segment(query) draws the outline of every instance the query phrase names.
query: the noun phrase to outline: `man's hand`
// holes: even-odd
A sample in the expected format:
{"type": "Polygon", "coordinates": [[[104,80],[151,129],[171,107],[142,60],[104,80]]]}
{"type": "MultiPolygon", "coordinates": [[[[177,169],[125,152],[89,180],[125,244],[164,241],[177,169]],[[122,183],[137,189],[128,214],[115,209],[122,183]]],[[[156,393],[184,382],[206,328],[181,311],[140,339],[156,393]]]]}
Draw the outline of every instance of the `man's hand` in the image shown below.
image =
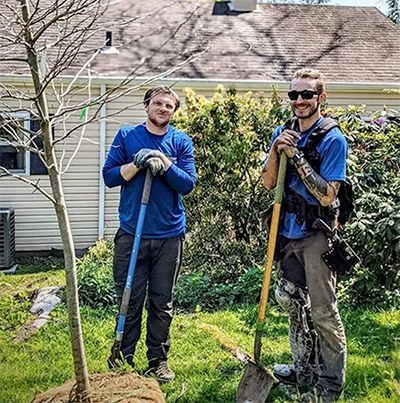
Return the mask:
{"type": "Polygon", "coordinates": [[[167,171],[170,167],[172,163],[167,156],[160,151],[159,150],[147,149],[142,149],[137,153],[135,154],[133,160],[133,164],[137,166],[139,168],[147,168],[146,163],[149,159],[154,158],[160,159],[163,165],[163,173],[167,171]]]}
{"type": "Polygon", "coordinates": [[[163,157],[165,157],[163,153],[158,150],[144,148],[134,155],[133,162],[136,166],[140,168],[144,168],[145,166],[146,161],[150,158],[156,157],[160,159],[163,157]]]}
{"type": "Polygon", "coordinates": [[[152,157],[147,159],[144,163],[143,168],[148,168],[152,174],[154,176],[158,175],[162,175],[165,171],[165,168],[163,163],[161,159],[157,157],[152,157]]]}
{"type": "Polygon", "coordinates": [[[279,153],[283,151],[287,154],[288,158],[292,158],[295,153],[299,150],[296,148],[298,140],[300,139],[300,134],[296,131],[285,129],[276,139],[273,144],[273,149],[279,153]]]}

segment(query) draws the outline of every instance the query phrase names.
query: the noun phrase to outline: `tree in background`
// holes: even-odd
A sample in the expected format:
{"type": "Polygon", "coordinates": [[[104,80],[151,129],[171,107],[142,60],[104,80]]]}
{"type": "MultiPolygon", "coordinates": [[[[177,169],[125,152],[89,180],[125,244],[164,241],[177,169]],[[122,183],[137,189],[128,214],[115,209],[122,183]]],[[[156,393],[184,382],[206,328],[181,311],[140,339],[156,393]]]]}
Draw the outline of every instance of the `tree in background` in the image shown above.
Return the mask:
{"type": "Polygon", "coordinates": [[[400,4],[399,0],[386,0],[386,2],[388,9],[388,17],[392,19],[396,24],[400,25],[400,4]]]}

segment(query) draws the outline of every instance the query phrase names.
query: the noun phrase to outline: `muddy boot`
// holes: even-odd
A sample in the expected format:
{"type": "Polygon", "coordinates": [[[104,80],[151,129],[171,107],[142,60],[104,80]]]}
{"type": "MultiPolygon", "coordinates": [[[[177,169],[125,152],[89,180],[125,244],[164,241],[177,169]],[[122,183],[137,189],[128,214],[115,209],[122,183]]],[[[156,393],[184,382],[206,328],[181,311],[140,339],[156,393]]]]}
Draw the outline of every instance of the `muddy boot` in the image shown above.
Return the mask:
{"type": "Polygon", "coordinates": [[[296,386],[298,385],[297,379],[296,372],[293,365],[283,364],[275,364],[273,368],[273,373],[276,378],[281,382],[287,385],[291,385],[296,386]]]}

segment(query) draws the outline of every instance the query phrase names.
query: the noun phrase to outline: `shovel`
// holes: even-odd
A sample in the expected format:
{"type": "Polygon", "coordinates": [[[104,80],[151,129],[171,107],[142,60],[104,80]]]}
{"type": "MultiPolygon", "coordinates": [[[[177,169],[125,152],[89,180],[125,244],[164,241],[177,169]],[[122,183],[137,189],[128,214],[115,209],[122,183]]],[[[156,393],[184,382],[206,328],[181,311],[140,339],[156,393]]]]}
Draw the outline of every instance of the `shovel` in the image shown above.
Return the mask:
{"type": "Polygon", "coordinates": [[[110,363],[113,367],[117,365],[116,361],[122,359],[120,352],[126,318],[128,310],[136,264],[139,250],[143,227],[144,220],[149,199],[153,177],[149,170],[147,170],[143,189],[138,219],[135,232],[133,247],[128,270],[126,282],[120,307],[115,339],[109,360],[110,363]]]}
{"type": "Polygon", "coordinates": [[[266,310],[275,250],[279,224],[280,212],[283,194],[287,163],[287,157],[285,152],[281,152],[280,159],[278,176],[273,209],[271,225],[268,242],[267,253],[265,264],[261,295],[260,299],[254,345],[254,360],[250,360],[247,364],[243,375],[240,382],[236,397],[236,403],[264,403],[273,385],[277,381],[271,372],[260,366],[261,344],[261,339],[264,327],[266,310]]]}

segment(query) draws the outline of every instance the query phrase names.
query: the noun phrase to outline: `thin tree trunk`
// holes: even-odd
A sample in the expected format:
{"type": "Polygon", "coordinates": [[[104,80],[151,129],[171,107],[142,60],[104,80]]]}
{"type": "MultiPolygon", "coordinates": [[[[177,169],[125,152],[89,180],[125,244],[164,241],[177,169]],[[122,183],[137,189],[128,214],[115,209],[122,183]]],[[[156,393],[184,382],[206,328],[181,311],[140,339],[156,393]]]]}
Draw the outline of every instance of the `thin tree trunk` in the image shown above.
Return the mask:
{"type": "Polygon", "coordinates": [[[39,65],[39,58],[35,51],[31,30],[29,26],[30,16],[28,0],[20,0],[22,8],[22,15],[25,25],[25,30],[24,35],[26,52],[36,94],[39,94],[35,100],[35,103],[39,114],[40,124],[46,163],[49,168],[49,176],[53,197],[55,201],[54,208],[55,208],[62,241],[64,254],[66,278],[67,300],[68,311],[75,376],[77,384],[76,390],[78,399],[85,402],[90,402],[90,386],[88,373],[84,350],[79,308],[78,290],[76,270],[76,261],[74,245],[60,174],[59,174],[56,154],[52,142],[52,132],[48,109],[48,105],[45,91],[42,91],[42,86],[39,65]]]}
{"type": "Polygon", "coordinates": [[[76,267],[76,259],[70,223],[64,197],[60,176],[53,173],[49,175],[54,197],[58,202],[55,208],[63,246],[64,254],[66,280],[67,302],[70,331],[74,366],[77,385],[77,393],[81,400],[86,401],[90,401],[90,388],[89,379],[84,349],[79,307],[78,290],[76,267]]]}

